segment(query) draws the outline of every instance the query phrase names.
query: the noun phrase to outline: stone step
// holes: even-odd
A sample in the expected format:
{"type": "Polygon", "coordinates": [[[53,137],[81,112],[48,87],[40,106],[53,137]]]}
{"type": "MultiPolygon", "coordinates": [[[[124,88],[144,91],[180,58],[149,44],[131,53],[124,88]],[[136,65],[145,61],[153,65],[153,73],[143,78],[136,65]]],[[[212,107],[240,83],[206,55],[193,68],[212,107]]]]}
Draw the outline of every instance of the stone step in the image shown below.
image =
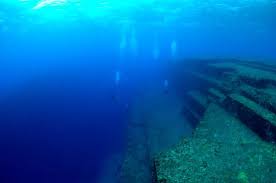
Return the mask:
{"type": "Polygon", "coordinates": [[[198,83],[199,87],[200,85],[199,89],[203,90],[207,90],[209,88],[215,88],[223,92],[229,92],[229,88],[228,88],[224,85],[223,81],[218,80],[213,77],[210,75],[206,75],[201,73],[195,72],[190,72],[190,78],[192,78],[196,81],[193,82],[198,83]]]}
{"type": "MultiPolygon", "coordinates": [[[[265,90],[257,89],[249,85],[243,84],[240,88],[241,93],[248,98],[261,105],[265,108],[266,108],[271,111],[271,112],[276,113],[276,92],[275,94],[271,93],[271,94],[265,90]]],[[[274,92],[276,91],[275,89],[274,92]]]]}
{"type": "Polygon", "coordinates": [[[205,111],[208,104],[208,100],[206,96],[204,96],[201,92],[197,91],[190,91],[188,92],[187,93],[187,97],[185,98],[187,103],[189,107],[193,109],[193,111],[197,111],[195,112],[200,116],[202,116],[205,111]]]}
{"type": "Polygon", "coordinates": [[[191,126],[193,128],[195,128],[198,124],[200,120],[200,118],[199,114],[198,114],[194,111],[193,110],[191,107],[186,104],[183,103],[182,110],[181,112],[183,116],[188,122],[191,126]]]}
{"type": "Polygon", "coordinates": [[[225,99],[226,97],[221,91],[214,88],[209,88],[208,91],[209,96],[210,96],[214,99],[213,101],[218,103],[222,103],[225,99]]]}
{"type": "Polygon", "coordinates": [[[236,63],[240,64],[241,65],[247,66],[259,69],[268,71],[276,73],[276,66],[272,64],[264,64],[263,62],[249,61],[237,61],[236,63]]]}
{"type": "Polygon", "coordinates": [[[227,62],[220,62],[222,63],[209,64],[210,67],[213,67],[219,69],[232,69],[231,73],[235,73],[236,76],[239,77],[240,81],[241,81],[248,84],[258,88],[264,88],[268,85],[272,85],[276,86],[276,73],[260,69],[248,66],[241,65],[237,63],[227,62]]]}
{"type": "Polygon", "coordinates": [[[270,111],[258,104],[244,96],[237,94],[232,94],[227,97],[225,104],[226,108],[231,111],[235,113],[243,123],[244,123],[251,129],[261,137],[265,140],[269,141],[276,142],[276,115],[270,111]]]}
{"type": "Polygon", "coordinates": [[[183,102],[182,111],[183,117],[186,118],[190,125],[194,128],[197,126],[206,109],[208,102],[207,97],[198,91],[190,91],[186,93],[185,93],[183,102]]]}

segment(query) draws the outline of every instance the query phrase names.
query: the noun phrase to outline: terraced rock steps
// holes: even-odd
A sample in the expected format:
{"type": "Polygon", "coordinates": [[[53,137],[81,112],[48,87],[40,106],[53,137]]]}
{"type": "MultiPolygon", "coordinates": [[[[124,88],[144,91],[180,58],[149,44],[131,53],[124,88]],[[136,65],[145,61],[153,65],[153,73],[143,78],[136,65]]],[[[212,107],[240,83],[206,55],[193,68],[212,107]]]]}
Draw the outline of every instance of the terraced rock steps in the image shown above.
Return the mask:
{"type": "Polygon", "coordinates": [[[177,63],[171,73],[170,84],[177,88],[178,94],[173,103],[170,97],[163,103],[164,107],[160,107],[160,98],[155,99],[154,102],[146,102],[151,100],[155,94],[150,97],[142,103],[150,103],[148,107],[139,104],[142,112],[133,119],[143,125],[136,126],[130,125],[129,134],[128,149],[120,177],[121,182],[147,183],[152,182],[164,183],[215,182],[227,183],[231,182],[244,183],[274,183],[276,179],[276,66],[256,62],[235,60],[217,60],[212,60],[177,63]],[[194,129],[191,137],[173,138],[178,140],[182,139],[179,143],[172,147],[165,141],[177,133],[180,124],[186,124],[194,129]],[[153,110],[149,113],[143,108],[149,108],[153,110]],[[164,152],[156,155],[160,150],[164,152]],[[142,119],[141,116],[148,116],[142,119]]]}
{"type": "Polygon", "coordinates": [[[274,113],[276,113],[276,97],[275,88],[269,89],[258,89],[253,87],[249,85],[244,84],[244,85],[240,87],[241,94],[245,96],[250,99],[266,108],[274,113]]]}
{"type": "MultiPolygon", "coordinates": [[[[263,71],[263,67],[259,67],[245,66],[238,63],[226,62],[221,62],[223,63],[209,64],[209,67],[211,67],[215,68],[219,70],[224,69],[228,69],[234,74],[239,77],[240,80],[242,80],[242,82],[250,84],[256,87],[265,87],[270,84],[276,86],[276,73],[270,71],[264,70],[263,71]]],[[[269,67],[273,68],[272,66],[269,67]]]]}
{"type": "MultiPolygon", "coordinates": [[[[276,112],[276,66],[271,65],[267,65],[263,63],[234,60],[208,60],[194,63],[190,63],[193,70],[185,68],[183,68],[183,72],[186,78],[181,77],[180,84],[184,85],[187,83],[192,83],[194,84],[184,88],[189,88],[191,91],[186,89],[182,92],[188,93],[192,91],[197,92],[204,94],[209,102],[214,102],[226,109],[226,110],[238,115],[240,120],[265,140],[273,142],[276,142],[276,120],[274,116],[276,112]]],[[[202,113],[195,105],[188,105],[192,109],[188,109],[202,113]]],[[[188,101],[191,99],[188,97],[183,97],[188,101]]],[[[178,66],[178,76],[180,72],[180,68],[178,66]]]]}
{"type": "Polygon", "coordinates": [[[184,118],[189,122],[192,127],[196,127],[206,109],[206,107],[208,103],[207,99],[203,94],[198,91],[189,91],[191,92],[187,92],[185,96],[183,101],[182,112],[184,118]]]}
{"type": "Polygon", "coordinates": [[[231,94],[228,98],[229,101],[227,105],[227,109],[231,108],[244,123],[250,128],[264,139],[268,141],[272,141],[276,142],[276,115],[270,111],[264,108],[258,104],[251,100],[241,95],[235,94],[231,94]]]}
{"type": "Polygon", "coordinates": [[[216,102],[222,103],[226,98],[226,96],[219,90],[213,88],[209,88],[208,91],[208,97],[212,99],[214,101],[218,101],[216,102]]]}
{"type": "Polygon", "coordinates": [[[237,119],[217,104],[211,103],[208,107],[199,125],[196,129],[194,135],[190,138],[185,138],[178,144],[167,151],[160,153],[155,159],[155,163],[158,183],[209,182],[225,182],[256,183],[262,182],[271,183],[275,180],[276,174],[276,145],[264,141],[237,119]]]}

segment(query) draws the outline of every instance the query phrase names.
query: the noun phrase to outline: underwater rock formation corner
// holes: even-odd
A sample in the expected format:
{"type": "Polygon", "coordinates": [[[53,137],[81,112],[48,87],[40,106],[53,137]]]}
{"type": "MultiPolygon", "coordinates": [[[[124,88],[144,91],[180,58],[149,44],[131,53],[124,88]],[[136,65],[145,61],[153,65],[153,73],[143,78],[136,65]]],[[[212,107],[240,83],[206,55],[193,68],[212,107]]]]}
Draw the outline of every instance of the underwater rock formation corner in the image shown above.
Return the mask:
{"type": "Polygon", "coordinates": [[[194,62],[190,65],[193,69],[188,70],[178,65],[176,73],[172,75],[178,89],[185,99],[183,113],[190,123],[196,127],[192,136],[184,139],[172,148],[157,155],[154,162],[156,168],[157,182],[161,183],[206,182],[238,182],[242,183],[251,182],[273,182],[276,177],[276,117],[275,113],[276,91],[276,66],[262,64],[257,62],[234,60],[207,60],[194,62]]]}

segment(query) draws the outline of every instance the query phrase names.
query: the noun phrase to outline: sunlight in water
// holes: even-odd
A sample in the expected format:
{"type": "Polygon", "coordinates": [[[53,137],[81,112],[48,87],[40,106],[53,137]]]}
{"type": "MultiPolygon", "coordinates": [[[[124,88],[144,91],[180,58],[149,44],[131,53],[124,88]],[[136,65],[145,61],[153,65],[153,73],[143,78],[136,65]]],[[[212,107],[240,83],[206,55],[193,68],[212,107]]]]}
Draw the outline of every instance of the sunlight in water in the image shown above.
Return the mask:
{"type": "Polygon", "coordinates": [[[221,19],[217,19],[211,22],[221,27],[228,21],[236,20],[236,16],[241,20],[247,20],[248,24],[252,24],[260,18],[266,18],[269,14],[275,10],[275,0],[243,0],[241,1],[231,0],[169,0],[116,0],[0,0],[0,14],[8,10],[2,8],[6,5],[15,10],[18,14],[18,19],[23,17],[27,20],[33,17],[32,24],[36,19],[40,22],[51,20],[65,21],[69,21],[83,18],[104,24],[109,23],[126,23],[150,23],[151,25],[164,26],[169,27],[176,24],[186,27],[194,27],[202,25],[202,22],[206,21],[206,14],[210,17],[221,17],[221,19]],[[259,18],[250,18],[250,16],[256,16],[259,18]],[[258,12],[253,10],[259,7],[258,12]]]}
{"type": "Polygon", "coordinates": [[[56,6],[63,5],[69,1],[65,0],[43,0],[41,1],[37,4],[37,5],[33,7],[34,10],[42,8],[46,6],[56,6]]]}

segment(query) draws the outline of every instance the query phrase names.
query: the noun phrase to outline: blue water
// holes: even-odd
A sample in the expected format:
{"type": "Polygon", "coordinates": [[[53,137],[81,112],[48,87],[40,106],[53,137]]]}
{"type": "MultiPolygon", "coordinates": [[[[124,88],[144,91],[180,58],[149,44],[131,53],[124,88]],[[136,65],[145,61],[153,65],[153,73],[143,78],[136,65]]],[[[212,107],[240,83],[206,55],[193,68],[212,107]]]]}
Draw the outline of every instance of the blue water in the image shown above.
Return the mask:
{"type": "MultiPolygon", "coordinates": [[[[106,159],[115,154],[124,154],[126,146],[127,126],[130,111],[134,101],[151,88],[162,88],[167,78],[166,69],[171,62],[180,61],[186,58],[240,58],[272,61],[276,59],[276,45],[275,2],[271,1],[248,1],[248,6],[236,2],[236,7],[243,7],[235,11],[223,9],[227,6],[212,6],[211,0],[209,10],[205,5],[199,9],[191,9],[186,13],[186,4],[179,1],[172,3],[157,1],[158,6],[168,11],[153,11],[155,6],[150,4],[142,5],[133,1],[131,6],[121,11],[117,9],[110,14],[101,15],[92,18],[83,13],[77,13],[73,15],[74,21],[70,16],[75,6],[68,8],[68,13],[63,5],[54,6],[34,14],[30,13],[39,1],[25,1],[31,3],[20,7],[21,1],[4,1],[0,4],[0,182],[34,182],[39,183],[70,182],[77,183],[96,182],[100,180],[106,159]],[[64,8],[66,13],[62,18],[53,16],[48,19],[42,16],[56,8],[64,8]],[[168,21],[161,26],[157,23],[168,21]],[[183,7],[182,11],[175,10],[183,7]]],[[[190,1],[189,6],[200,6],[200,2],[190,1]]],[[[234,1],[224,2],[235,6],[234,1]]],[[[101,6],[97,6],[97,11],[101,11],[101,6]]],[[[112,5],[116,5],[116,1],[112,1],[112,5]]]]}

